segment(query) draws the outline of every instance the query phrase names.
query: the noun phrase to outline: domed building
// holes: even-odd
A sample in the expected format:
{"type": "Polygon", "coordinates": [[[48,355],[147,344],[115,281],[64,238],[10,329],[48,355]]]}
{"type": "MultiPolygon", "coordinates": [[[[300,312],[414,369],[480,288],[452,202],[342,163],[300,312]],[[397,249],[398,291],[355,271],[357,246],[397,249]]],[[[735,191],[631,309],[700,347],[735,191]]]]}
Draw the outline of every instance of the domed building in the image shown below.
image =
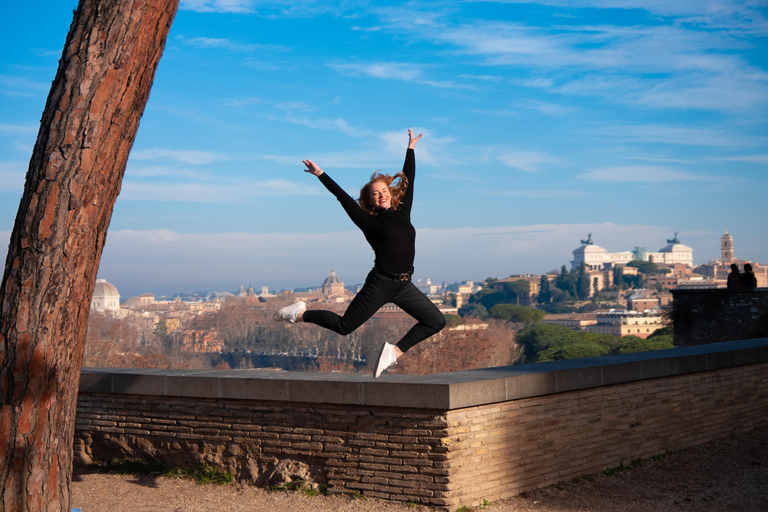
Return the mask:
{"type": "Polygon", "coordinates": [[[332,269],[330,276],[325,279],[322,285],[322,293],[328,297],[335,296],[343,296],[346,292],[344,284],[336,275],[332,269]]]}
{"type": "Polygon", "coordinates": [[[91,304],[91,308],[103,312],[109,310],[116,311],[120,309],[120,295],[116,287],[104,279],[97,279],[94,288],[91,304]]]}
{"type": "Polygon", "coordinates": [[[656,253],[652,253],[648,255],[648,260],[658,264],[659,263],[670,265],[681,263],[689,267],[693,267],[693,248],[680,243],[676,232],[673,239],[667,239],[667,245],[656,253]]]}
{"type": "Polygon", "coordinates": [[[657,252],[646,252],[645,247],[636,247],[631,251],[611,253],[604,248],[597,245],[591,240],[591,232],[586,240],[581,240],[581,245],[573,251],[572,269],[577,269],[583,261],[589,270],[603,270],[607,264],[616,265],[625,265],[631,261],[651,261],[655,263],[668,265],[683,264],[689,267],[693,267],[693,249],[680,243],[676,232],[673,239],[667,239],[667,245],[657,252]]]}

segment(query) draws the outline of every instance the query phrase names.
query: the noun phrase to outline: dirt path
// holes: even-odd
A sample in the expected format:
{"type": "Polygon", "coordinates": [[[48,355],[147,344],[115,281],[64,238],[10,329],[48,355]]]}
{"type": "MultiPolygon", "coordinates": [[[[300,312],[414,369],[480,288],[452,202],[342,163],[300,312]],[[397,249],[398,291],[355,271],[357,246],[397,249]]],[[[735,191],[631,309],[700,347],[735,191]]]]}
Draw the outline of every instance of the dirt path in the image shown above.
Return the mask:
{"type": "MultiPolygon", "coordinates": [[[[743,511],[768,512],[768,428],[709,443],[696,448],[668,455],[661,460],[647,461],[641,466],[610,476],[599,474],[578,481],[559,484],[473,509],[488,512],[555,512],[576,511],[609,512],[619,511],[656,512],[670,510],[705,512],[743,511]]],[[[271,491],[242,485],[199,485],[189,480],[98,473],[86,468],[76,468],[72,486],[72,506],[86,512],[345,512],[359,511],[372,512],[427,511],[431,508],[420,505],[345,496],[307,496],[301,492],[271,491]]]]}

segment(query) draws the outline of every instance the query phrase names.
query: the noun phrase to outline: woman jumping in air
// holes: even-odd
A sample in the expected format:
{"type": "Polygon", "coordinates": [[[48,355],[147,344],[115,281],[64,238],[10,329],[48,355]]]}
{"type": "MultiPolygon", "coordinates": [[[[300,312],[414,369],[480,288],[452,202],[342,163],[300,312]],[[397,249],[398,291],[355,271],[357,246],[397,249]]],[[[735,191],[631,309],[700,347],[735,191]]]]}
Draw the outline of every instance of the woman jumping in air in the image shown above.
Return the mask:
{"type": "Polygon", "coordinates": [[[368,183],[361,189],[359,198],[356,202],[311,160],[304,160],[305,171],[318,177],[321,182],[338,200],[350,218],[362,232],[375,253],[374,267],[368,275],[362,288],[353,299],[343,316],[324,310],[306,310],[305,302],[298,302],[279,310],[275,315],[275,320],[293,322],[299,321],[314,323],[344,336],[353,332],[388,302],[392,302],[418,321],[396,345],[385,342],[380,354],[374,376],[378,378],[385,370],[394,365],[400,356],[418,343],[439,332],[445,325],[445,318],[435,305],[412,283],[413,265],[415,254],[415,230],[410,220],[413,201],[413,188],[415,173],[414,147],[422,135],[415,136],[409,128],[409,141],[403,171],[393,177],[375,172],[368,183]]]}

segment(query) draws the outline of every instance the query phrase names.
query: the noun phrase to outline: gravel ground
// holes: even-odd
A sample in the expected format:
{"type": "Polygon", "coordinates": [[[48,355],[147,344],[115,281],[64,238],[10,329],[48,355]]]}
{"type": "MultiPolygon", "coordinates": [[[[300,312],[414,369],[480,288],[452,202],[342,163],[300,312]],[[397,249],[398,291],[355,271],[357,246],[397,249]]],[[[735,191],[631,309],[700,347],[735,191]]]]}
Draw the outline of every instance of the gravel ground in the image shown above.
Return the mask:
{"type": "MultiPolygon", "coordinates": [[[[645,461],[642,465],[614,475],[597,474],[571,482],[566,482],[472,509],[493,512],[631,511],[635,512],[682,511],[711,512],[738,511],[768,511],[768,427],[668,455],[661,460],[645,461]]],[[[235,485],[200,485],[188,480],[160,477],[107,474],[76,466],[72,486],[72,507],[85,512],[208,512],[346,512],[359,511],[372,512],[427,511],[432,509],[421,505],[345,496],[307,496],[300,492],[277,491],[273,492],[249,486],[235,485]]]]}

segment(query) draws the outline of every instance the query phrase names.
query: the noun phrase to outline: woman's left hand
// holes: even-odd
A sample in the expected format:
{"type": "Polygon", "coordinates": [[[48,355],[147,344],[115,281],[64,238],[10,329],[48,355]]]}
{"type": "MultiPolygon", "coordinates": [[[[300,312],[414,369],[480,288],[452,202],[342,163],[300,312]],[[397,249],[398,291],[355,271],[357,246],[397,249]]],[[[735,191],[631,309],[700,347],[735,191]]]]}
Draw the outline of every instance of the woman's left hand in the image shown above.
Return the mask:
{"type": "Polygon", "coordinates": [[[410,149],[414,149],[416,144],[418,141],[422,136],[422,134],[417,135],[415,138],[411,129],[408,129],[409,137],[409,141],[408,148],[410,149]]]}

